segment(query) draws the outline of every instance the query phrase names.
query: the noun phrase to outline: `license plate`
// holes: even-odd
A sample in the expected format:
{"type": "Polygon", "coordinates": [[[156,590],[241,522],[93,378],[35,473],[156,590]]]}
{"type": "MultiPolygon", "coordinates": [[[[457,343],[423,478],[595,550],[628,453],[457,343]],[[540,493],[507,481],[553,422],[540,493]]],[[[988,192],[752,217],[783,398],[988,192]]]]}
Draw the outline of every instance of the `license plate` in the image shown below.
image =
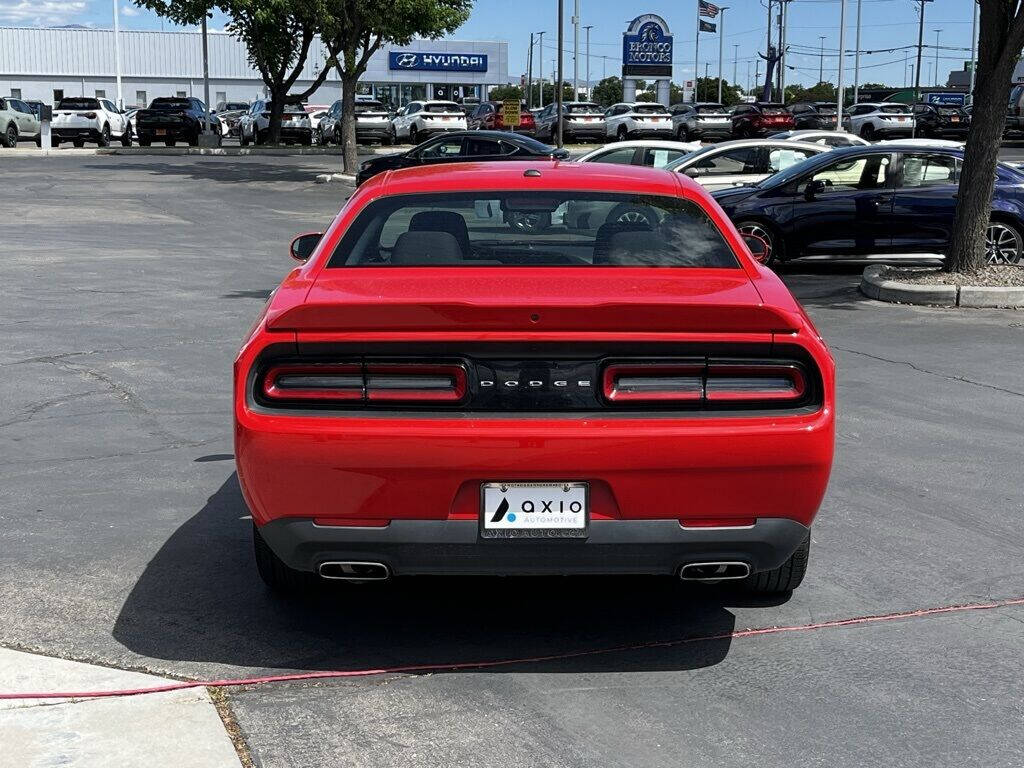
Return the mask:
{"type": "Polygon", "coordinates": [[[446,121],[450,121],[454,118],[448,117],[444,117],[443,120],[446,121]]]}
{"type": "Polygon", "coordinates": [[[494,483],[482,483],[480,533],[483,538],[579,538],[586,537],[589,517],[589,487],[587,483],[574,482],[552,483],[494,483]]]}
{"type": "Polygon", "coordinates": [[[903,122],[907,119],[903,117],[899,117],[897,118],[898,122],[903,122]]]}
{"type": "Polygon", "coordinates": [[[591,117],[585,117],[584,120],[586,122],[591,122],[595,119],[591,117]]]}
{"type": "Polygon", "coordinates": [[[652,118],[652,122],[660,122],[661,118],[660,118],[654,117],[656,118],[652,118]]]}
{"type": "Polygon", "coordinates": [[[154,131],[155,135],[166,135],[167,131],[164,129],[157,129],[154,131]]]}
{"type": "Polygon", "coordinates": [[[951,117],[951,122],[956,123],[957,123],[961,120],[960,119],[958,116],[955,116],[951,117]]]}

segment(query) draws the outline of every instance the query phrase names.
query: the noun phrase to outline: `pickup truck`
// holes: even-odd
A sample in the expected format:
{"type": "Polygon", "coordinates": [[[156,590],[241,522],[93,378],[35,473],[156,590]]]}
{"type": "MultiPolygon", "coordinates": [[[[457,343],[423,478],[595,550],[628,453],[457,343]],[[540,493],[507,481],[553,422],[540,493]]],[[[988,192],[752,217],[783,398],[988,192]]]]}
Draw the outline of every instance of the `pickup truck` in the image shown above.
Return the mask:
{"type": "MultiPolygon", "coordinates": [[[[178,140],[187,142],[191,146],[197,146],[204,127],[204,121],[207,110],[206,106],[201,100],[191,97],[165,97],[153,99],[148,109],[140,109],[135,116],[135,127],[138,143],[142,146],[148,146],[155,141],[162,141],[166,146],[173,147],[178,140]]],[[[219,119],[211,114],[210,119],[211,130],[219,138],[221,134],[221,127],[219,119]]]]}

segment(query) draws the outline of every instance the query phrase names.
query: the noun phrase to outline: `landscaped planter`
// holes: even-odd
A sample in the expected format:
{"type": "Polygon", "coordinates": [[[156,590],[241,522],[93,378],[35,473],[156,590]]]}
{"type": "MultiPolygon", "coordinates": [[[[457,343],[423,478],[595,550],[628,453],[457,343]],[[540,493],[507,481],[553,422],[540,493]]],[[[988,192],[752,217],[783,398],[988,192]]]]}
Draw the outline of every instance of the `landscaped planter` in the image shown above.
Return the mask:
{"type": "MultiPolygon", "coordinates": [[[[995,286],[912,282],[903,281],[890,277],[893,272],[901,272],[899,268],[878,265],[865,268],[860,286],[861,292],[870,298],[897,303],[947,307],[1002,308],[1024,308],[1024,285],[995,286]]],[[[1010,269],[1020,269],[1024,277],[1024,267],[1010,267],[1010,269]]]]}

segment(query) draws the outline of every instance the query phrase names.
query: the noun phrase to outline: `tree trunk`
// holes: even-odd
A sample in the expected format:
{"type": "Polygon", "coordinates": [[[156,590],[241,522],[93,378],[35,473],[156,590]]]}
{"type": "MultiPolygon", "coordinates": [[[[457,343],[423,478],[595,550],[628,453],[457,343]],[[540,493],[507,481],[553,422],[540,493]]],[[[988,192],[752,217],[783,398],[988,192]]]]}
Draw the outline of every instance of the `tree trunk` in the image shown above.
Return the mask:
{"type": "Polygon", "coordinates": [[[342,126],[343,172],[347,174],[356,174],[358,163],[356,137],[355,101],[355,95],[359,74],[349,74],[342,71],[341,75],[342,85],[342,113],[341,118],[342,126]]]}
{"type": "Polygon", "coordinates": [[[980,17],[979,54],[973,99],[971,127],[967,140],[959,186],[959,194],[950,241],[945,261],[945,270],[952,272],[970,272],[985,265],[985,235],[990,216],[996,166],[1004,127],[1012,75],[1020,50],[1019,38],[1023,19],[1009,16],[1009,9],[1004,2],[982,2],[980,17]]]}
{"type": "Polygon", "coordinates": [[[286,88],[279,84],[271,91],[271,113],[267,139],[268,143],[276,145],[280,143],[280,133],[284,107],[284,100],[287,95],[286,88]]]}

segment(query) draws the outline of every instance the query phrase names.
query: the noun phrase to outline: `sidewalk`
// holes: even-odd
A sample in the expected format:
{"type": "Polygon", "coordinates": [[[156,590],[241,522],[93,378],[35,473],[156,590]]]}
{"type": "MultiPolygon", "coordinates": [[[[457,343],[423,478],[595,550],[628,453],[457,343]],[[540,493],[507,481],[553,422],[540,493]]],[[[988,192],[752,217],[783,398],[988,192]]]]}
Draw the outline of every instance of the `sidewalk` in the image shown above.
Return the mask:
{"type": "MultiPolygon", "coordinates": [[[[239,768],[240,760],[205,687],[150,695],[97,699],[40,699],[0,700],[0,768],[32,768],[40,766],[147,768],[157,765],[176,765],[191,768],[239,768]]],[[[0,648],[0,692],[87,691],[109,689],[130,689],[161,684],[165,678],[0,648]]]]}

